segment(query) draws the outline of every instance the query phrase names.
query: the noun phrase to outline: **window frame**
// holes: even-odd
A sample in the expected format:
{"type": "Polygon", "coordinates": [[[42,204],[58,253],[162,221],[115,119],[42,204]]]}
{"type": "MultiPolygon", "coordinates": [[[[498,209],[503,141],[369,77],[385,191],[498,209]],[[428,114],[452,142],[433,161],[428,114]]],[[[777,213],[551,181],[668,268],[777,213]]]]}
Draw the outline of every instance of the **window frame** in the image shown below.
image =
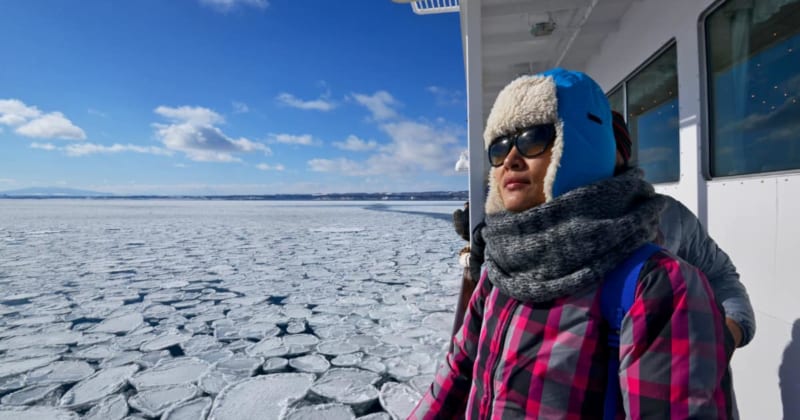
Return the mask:
{"type": "MultiPolygon", "coordinates": [[[[640,64],[630,72],[619,82],[606,92],[607,97],[621,90],[623,96],[624,118],[627,124],[629,116],[628,113],[628,82],[629,82],[657,60],[672,47],[676,47],[676,74],[678,78],[678,83],[680,87],[680,80],[679,67],[677,63],[677,39],[672,37],[660,47],[640,64]]],[[[652,185],[661,186],[679,185],[684,176],[680,159],[681,153],[681,136],[679,127],[677,140],[678,152],[678,180],[655,183],[652,185]]],[[[681,100],[679,92],[677,96],[680,107],[681,100]]],[[[636,146],[638,156],[638,140],[636,146]]],[[[723,2],[727,0],[718,0],[723,2]]]]}
{"type": "Polygon", "coordinates": [[[729,2],[735,0],[716,0],[701,13],[698,18],[698,55],[700,83],[700,116],[701,120],[699,144],[701,153],[699,172],[706,181],[730,179],[747,179],[800,174],[800,168],[784,170],[727,175],[712,175],[713,160],[712,149],[711,101],[709,81],[710,69],[708,34],[706,27],[706,22],[709,17],[729,2]]]}
{"type": "Polygon", "coordinates": [[[626,124],[628,119],[627,113],[627,109],[628,105],[627,100],[627,85],[626,80],[622,80],[624,81],[620,82],[607,92],[606,95],[608,97],[619,92],[622,96],[623,108],[622,113],[626,124]]]}

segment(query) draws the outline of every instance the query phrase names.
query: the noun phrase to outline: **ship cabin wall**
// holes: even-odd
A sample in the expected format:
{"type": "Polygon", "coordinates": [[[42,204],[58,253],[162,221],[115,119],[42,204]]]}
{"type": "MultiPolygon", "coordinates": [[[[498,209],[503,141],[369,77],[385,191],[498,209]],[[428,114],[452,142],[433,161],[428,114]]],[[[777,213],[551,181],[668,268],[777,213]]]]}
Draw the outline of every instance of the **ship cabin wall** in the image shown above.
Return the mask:
{"type": "MultiPolygon", "coordinates": [[[[756,313],[757,331],[754,341],[734,354],[733,362],[734,382],[741,417],[745,419],[800,418],[800,218],[800,169],[771,170],[766,165],[755,173],[714,175],[711,159],[709,103],[713,101],[707,92],[705,17],[728,2],[703,0],[643,0],[634,2],[622,18],[617,31],[608,36],[600,50],[587,63],[585,70],[609,93],[624,86],[660,53],[672,48],[677,61],[677,136],[679,175],[673,180],[656,184],[658,191],[676,197],[698,215],[714,239],[732,258],[748,291],[756,313]]],[[[776,153],[800,153],[800,124],[781,122],[774,111],[768,111],[751,113],[750,119],[769,118],[775,119],[774,130],[766,129],[764,136],[783,135],[790,149],[776,149],[776,153]]],[[[800,72],[782,78],[790,83],[774,87],[785,91],[786,102],[773,104],[781,110],[797,117],[800,103],[790,103],[792,98],[800,97],[800,72]]],[[[795,0],[755,0],[763,6],[783,7],[795,0]]],[[[793,72],[799,68],[790,64],[780,66],[793,72]]],[[[761,93],[736,91],[734,95],[753,95],[761,93]]],[[[800,51],[797,52],[795,63],[800,63],[800,51]]]]}

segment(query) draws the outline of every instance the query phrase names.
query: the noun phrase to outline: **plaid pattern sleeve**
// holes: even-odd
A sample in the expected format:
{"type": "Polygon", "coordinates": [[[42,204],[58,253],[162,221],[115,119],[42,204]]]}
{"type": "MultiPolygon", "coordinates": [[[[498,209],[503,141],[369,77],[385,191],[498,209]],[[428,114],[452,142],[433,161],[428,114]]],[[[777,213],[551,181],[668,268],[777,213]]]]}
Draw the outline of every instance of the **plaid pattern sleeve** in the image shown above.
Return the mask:
{"type": "Polygon", "coordinates": [[[431,386],[426,394],[411,413],[408,419],[444,419],[461,417],[464,413],[472,380],[473,364],[476,356],[482,322],[485,301],[491,288],[491,284],[484,272],[471,299],[461,328],[454,338],[453,351],[447,355],[445,362],[439,369],[431,386]]]}
{"type": "Polygon", "coordinates": [[[649,260],[643,269],[637,288],[635,301],[623,322],[620,349],[620,382],[626,417],[634,419],[690,418],[695,419],[727,419],[730,394],[722,388],[727,367],[723,319],[710,287],[703,274],[694,267],[661,251],[649,260]]]}

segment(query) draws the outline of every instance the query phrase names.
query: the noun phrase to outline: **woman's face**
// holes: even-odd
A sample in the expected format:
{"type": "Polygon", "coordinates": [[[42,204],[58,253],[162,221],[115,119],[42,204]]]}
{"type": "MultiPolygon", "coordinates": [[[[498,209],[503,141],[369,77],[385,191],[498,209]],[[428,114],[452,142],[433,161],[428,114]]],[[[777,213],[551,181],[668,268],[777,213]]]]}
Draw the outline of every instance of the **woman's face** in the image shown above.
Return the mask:
{"type": "Polygon", "coordinates": [[[543,153],[533,158],[526,158],[519,153],[516,147],[512,147],[502,165],[494,168],[493,175],[500,192],[500,196],[505,208],[512,212],[522,212],[546,202],[544,191],[544,179],[551,160],[552,145],[543,153]]]}

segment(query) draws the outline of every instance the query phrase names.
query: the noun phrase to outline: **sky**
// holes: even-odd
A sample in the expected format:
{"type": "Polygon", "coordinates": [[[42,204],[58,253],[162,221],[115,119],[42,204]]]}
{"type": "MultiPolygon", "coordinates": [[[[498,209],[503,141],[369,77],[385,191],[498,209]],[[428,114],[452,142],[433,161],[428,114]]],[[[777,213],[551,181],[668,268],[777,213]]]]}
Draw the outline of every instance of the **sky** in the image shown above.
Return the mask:
{"type": "Polygon", "coordinates": [[[76,188],[119,194],[243,194],[453,191],[467,189],[467,176],[453,170],[461,152],[467,148],[465,80],[458,13],[417,16],[408,5],[385,0],[338,2],[323,0],[28,0],[4,3],[0,19],[0,187],[0,191],[34,187],[76,188]]]}

